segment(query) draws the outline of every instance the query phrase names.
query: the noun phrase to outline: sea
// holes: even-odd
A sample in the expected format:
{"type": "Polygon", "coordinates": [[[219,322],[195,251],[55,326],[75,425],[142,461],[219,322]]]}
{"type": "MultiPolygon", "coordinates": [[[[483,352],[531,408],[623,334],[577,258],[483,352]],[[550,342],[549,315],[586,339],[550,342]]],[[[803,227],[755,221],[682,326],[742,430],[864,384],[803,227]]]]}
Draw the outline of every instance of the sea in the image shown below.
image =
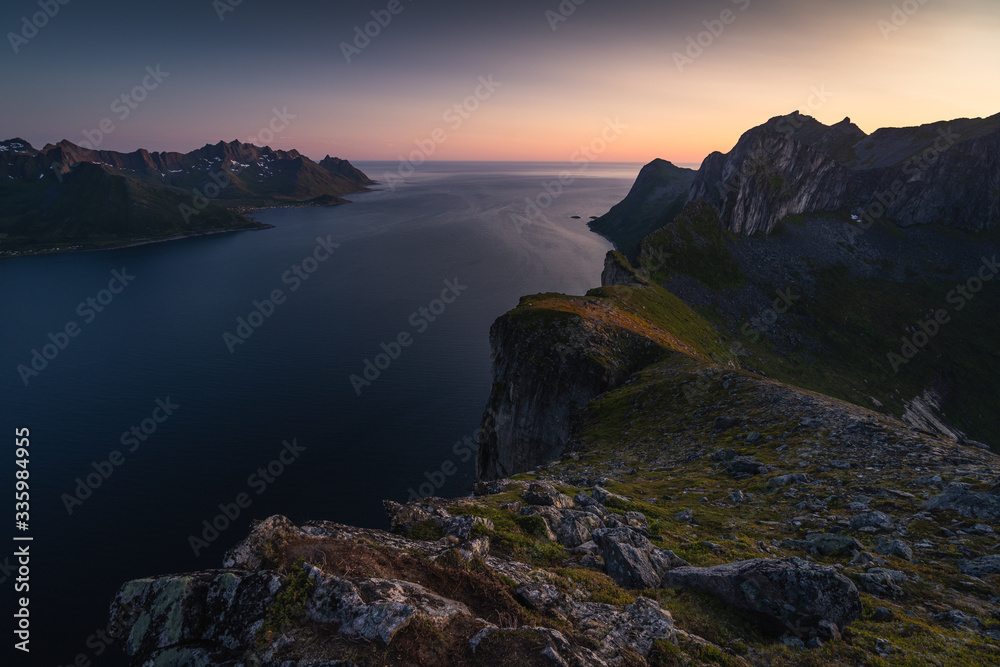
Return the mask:
{"type": "Polygon", "coordinates": [[[336,207],[268,209],[253,215],[274,228],[213,235],[105,251],[65,253],[0,260],[2,422],[6,437],[4,497],[10,538],[0,554],[0,584],[6,592],[8,652],[17,597],[29,598],[30,664],[126,665],[123,652],[106,637],[109,604],[122,583],[135,578],[221,567],[224,553],[247,535],[252,520],[280,514],[297,523],[317,519],[386,529],[382,499],[465,495],[474,481],[474,442],[491,386],[490,324],[526,295],[544,292],[579,294],[599,285],[604,255],[613,246],[586,226],[625,197],[642,165],[597,163],[429,163],[401,172],[399,163],[361,162],[356,165],[381,184],[336,207]],[[25,591],[14,593],[20,575],[15,550],[29,548],[25,591]],[[15,508],[16,482],[26,482],[28,505],[15,508]]]}

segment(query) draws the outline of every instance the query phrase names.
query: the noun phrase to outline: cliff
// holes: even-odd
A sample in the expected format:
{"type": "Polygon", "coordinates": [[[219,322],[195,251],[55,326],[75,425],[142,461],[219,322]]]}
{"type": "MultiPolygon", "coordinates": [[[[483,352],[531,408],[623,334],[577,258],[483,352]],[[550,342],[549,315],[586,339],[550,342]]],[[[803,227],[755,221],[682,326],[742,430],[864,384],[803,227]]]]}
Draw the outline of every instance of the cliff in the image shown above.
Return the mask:
{"type": "Polygon", "coordinates": [[[717,207],[727,228],[740,234],[770,233],[786,215],[843,209],[891,221],[900,226],[939,224],[966,231],[978,231],[995,227],[1000,219],[1000,114],[984,119],[956,119],[916,127],[880,129],[868,136],[848,119],[830,127],[796,112],[787,116],[776,117],[744,134],[728,154],[714,153],[706,158],[691,187],[688,202],[704,197],[717,207]]]}
{"type": "Polygon", "coordinates": [[[494,382],[486,411],[477,460],[477,473],[481,479],[493,479],[531,469],[562,454],[572,442],[572,427],[581,409],[599,395],[622,384],[636,371],[665,354],[680,353],[703,359],[728,359],[708,323],[667,292],[647,283],[633,286],[610,286],[590,292],[586,297],[545,294],[522,298],[519,307],[498,319],[490,329],[494,382]]]}

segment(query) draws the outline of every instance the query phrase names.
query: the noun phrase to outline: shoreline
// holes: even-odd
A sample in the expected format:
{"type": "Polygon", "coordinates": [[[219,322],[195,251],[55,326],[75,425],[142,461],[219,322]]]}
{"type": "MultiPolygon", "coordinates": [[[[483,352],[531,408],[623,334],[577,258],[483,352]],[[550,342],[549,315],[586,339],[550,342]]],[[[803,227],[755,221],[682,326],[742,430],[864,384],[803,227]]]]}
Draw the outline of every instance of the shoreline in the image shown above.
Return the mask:
{"type": "Polygon", "coordinates": [[[113,244],[102,247],[87,247],[77,246],[65,248],[55,248],[33,251],[29,250],[21,251],[17,255],[7,254],[0,250],[0,260],[55,254],[75,252],[93,252],[128,248],[206,236],[244,231],[261,231],[274,228],[276,226],[265,223],[258,223],[253,227],[242,227],[174,235],[167,237],[151,239],[133,239],[117,244],[113,244]]]}
{"type": "MultiPolygon", "coordinates": [[[[155,239],[131,240],[118,244],[114,244],[103,247],[89,247],[75,246],[64,248],[56,248],[34,251],[30,250],[14,251],[20,253],[15,255],[9,254],[0,248],[0,260],[16,258],[73,252],[90,252],[108,250],[113,250],[211,235],[244,231],[259,231],[274,228],[275,225],[259,222],[250,217],[254,212],[276,209],[291,209],[325,207],[331,207],[354,203],[353,201],[337,196],[342,200],[329,203],[315,203],[301,202],[294,204],[286,204],[248,207],[238,206],[228,209],[246,217],[257,226],[251,227],[241,227],[184,234],[155,239]]],[[[348,194],[357,194],[376,191],[370,188],[365,188],[348,194]]]]}

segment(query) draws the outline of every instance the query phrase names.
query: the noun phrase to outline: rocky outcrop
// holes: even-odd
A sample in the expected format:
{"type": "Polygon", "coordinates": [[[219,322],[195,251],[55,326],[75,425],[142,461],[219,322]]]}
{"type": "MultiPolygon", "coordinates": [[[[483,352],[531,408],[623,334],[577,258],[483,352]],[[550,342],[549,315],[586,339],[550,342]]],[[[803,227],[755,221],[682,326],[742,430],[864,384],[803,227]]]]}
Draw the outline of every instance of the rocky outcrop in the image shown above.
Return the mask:
{"type": "Polygon", "coordinates": [[[715,205],[728,229],[741,234],[768,233],[787,215],[844,208],[877,219],[884,218],[903,226],[937,223],[970,232],[994,227],[1000,220],[1000,114],[986,119],[962,119],[908,128],[886,128],[867,135],[847,119],[830,127],[797,112],[774,118],[744,134],[728,154],[712,153],[703,163],[691,187],[688,202],[704,197],[715,205]]]}
{"type": "Polygon", "coordinates": [[[111,634],[121,645],[134,664],[142,664],[151,659],[158,659],[167,664],[186,664],[205,665],[218,664],[236,657],[238,653],[225,648],[252,646],[267,613],[284,581],[284,577],[273,572],[225,569],[131,581],[123,586],[112,603],[110,624],[111,634]]]}
{"type": "MultiPolygon", "coordinates": [[[[429,665],[498,664],[513,654],[530,664],[552,659],[556,664],[615,665],[649,656],[658,642],[712,647],[707,641],[678,629],[669,612],[647,597],[619,606],[587,600],[583,594],[567,595],[572,581],[512,559],[489,555],[489,548],[477,555],[451,536],[432,542],[323,522],[296,526],[279,515],[256,524],[250,536],[225,556],[237,567],[131,581],[122,587],[111,606],[111,635],[122,645],[132,664],[218,665],[223,664],[355,664],[336,662],[348,656],[359,664],[412,664],[429,665]],[[510,583],[516,586],[516,598],[511,594],[510,583]]],[[[439,513],[445,519],[483,518],[439,513]]]]}
{"type": "Polygon", "coordinates": [[[780,560],[758,559],[705,568],[681,567],[667,571],[663,582],[666,587],[697,588],[705,591],[776,633],[790,632],[798,636],[839,637],[840,631],[861,614],[861,603],[857,589],[851,581],[829,566],[822,566],[793,558],[780,560]]]}
{"type": "Polygon", "coordinates": [[[601,277],[602,286],[620,285],[625,286],[649,286],[649,281],[635,270],[631,266],[621,253],[614,251],[608,251],[601,277]]]}
{"type": "Polygon", "coordinates": [[[933,497],[927,500],[923,506],[929,509],[944,509],[953,510],[966,517],[982,520],[995,521],[1000,519],[1000,494],[975,492],[970,490],[970,485],[966,483],[955,482],[948,485],[942,494],[933,497]]]}
{"type": "MultiPolygon", "coordinates": [[[[809,142],[802,140],[805,132],[786,132],[795,123],[801,122],[814,132],[821,124],[810,118],[794,114],[786,118],[775,118],[743,135],[729,154],[713,153],[705,159],[691,187],[689,201],[705,198],[716,206],[726,227],[734,232],[749,235],[759,232],[769,233],[779,220],[790,214],[839,208],[845,200],[850,180],[849,169],[835,160],[827,149],[827,142],[809,142]]],[[[829,131],[848,136],[857,136],[852,130],[857,128],[849,123],[842,127],[835,126],[829,131]]]]}
{"type": "Polygon", "coordinates": [[[572,424],[577,413],[595,397],[619,385],[663,348],[663,342],[605,319],[585,317],[568,310],[531,308],[531,301],[542,296],[522,298],[522,307],[498,318],[489,331],[493,365],[493,386],[482,425],[477,460],[477,473],[480,479],[496,479],[532,469],[562,454],[570,445],[572,424]]]}
{"type": "Polygon", "coordinates": [[[593,539],[601,550],[607,573],[617,584],[625,588],[645,589],[659,587],[666,573],[672,568],[689,565],[686,561],[677,557],[673,552],[656,548],[647,538],[632,529],[621,528],[593,530],[593,539]]]}

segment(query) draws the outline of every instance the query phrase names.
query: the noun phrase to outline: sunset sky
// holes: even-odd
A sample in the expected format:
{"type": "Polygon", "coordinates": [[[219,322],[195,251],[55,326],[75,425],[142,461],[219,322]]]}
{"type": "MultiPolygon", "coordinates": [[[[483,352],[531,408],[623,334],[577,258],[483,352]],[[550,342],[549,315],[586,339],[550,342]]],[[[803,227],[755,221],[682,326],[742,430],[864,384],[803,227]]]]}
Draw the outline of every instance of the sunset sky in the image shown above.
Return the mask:
{"type": "Polygon", "coordinates": [[[712,1],[566,0],[446,1],[398,0],[397,15],[388,14],[389,0],[285,0],[71,1],[59,7],[35,35],[22,19],[41,11],[37,0],[8,0],[0,13],[0,25],[6,35],[0,60],[0,136],[20,136],[38,147],[65,138],[81,144],[88,130],[101,149],[188,150],[216,141],[259,137],[278,109],[294,117],[266,143],[276,148],[296,148],[317,160],[328,153],[353,160],[397,159],[438,134],[431,160],[565,160],[600,135],[609,118],[628,126],[599,158],[606,161],[646,162],[655,157],[696,164],[712,150],[729,150],[742,132],[770,117],[798,109],[830,124],[848,116],[864,130],[1000,113],[1000,2],[986,0],[906,0],[893,20],[893,2],[865,0],[716,0],[712,1]],[[345,56],[343,43],[353,44],[357,28],[373,21],[372,10],[391,19],[369,43],[345,56]],[[132,109],[114,101],[145,80],[153,86],[132,109]],[[700,35],[704,51],[685,63],[676,61],[700,35]],[[107,117],[115,127],[109,133],[93,133],[107,117]],[[479,83],[480,77],[500,83],[491,93],[479,83]],[[157,84],[146,67],[166,73],[157,84]],[[469,101],[461,116],[453,107],[469,101]]]}

